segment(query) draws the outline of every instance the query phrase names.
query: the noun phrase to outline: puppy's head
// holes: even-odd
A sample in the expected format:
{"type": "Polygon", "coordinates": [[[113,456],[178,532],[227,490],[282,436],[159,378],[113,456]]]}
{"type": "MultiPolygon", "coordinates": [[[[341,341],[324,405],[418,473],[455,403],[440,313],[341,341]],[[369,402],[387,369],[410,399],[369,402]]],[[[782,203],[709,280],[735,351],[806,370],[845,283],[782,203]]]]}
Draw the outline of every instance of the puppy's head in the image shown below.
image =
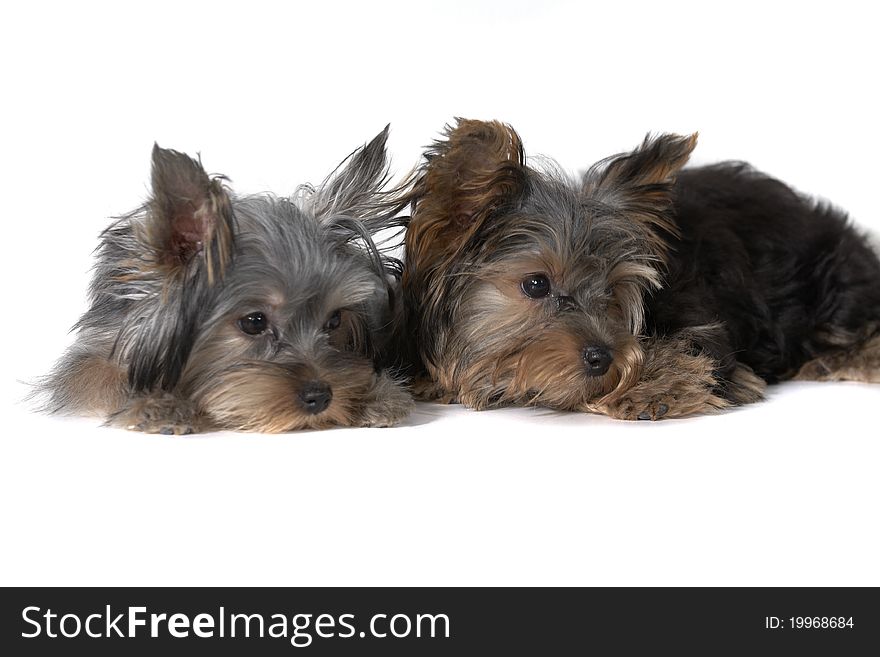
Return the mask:
{"type": "Polygon", "coordinates": [[[615,393],[637,380],[643,358],[637,339],[643,324],[643,293],[659,285],[665,254],[664,234],[676,231],[669,215],[671,181],[695,145],[695,138],[666,135],[647,139],[634,151],[602,161],[576,181],[548,163],[539,170],[526,165],[520,138],[511,127],[500,123],[460,120],[429,150],[414,192],[414,214],[407,234],[404,290],[410,311],[409,326],[428,374],[470,406],[481,408],[498,404],[531,404],[570,409],[615,393]]]}
{"type": "Polygon", "coordinates": [[[132,301],[116,347],[121,361],[128,365],[129,383],[134,390],[172,389],[193,400],[217,427],[268,432],[364,423],[364,409],[374,395],[400,265],[377,250],[372,235],[396,225],[399,206],[383,190],[387,177],[385,154],[386,129],[371,142],[351,155],[321,186],[301,188],[292,200],[265,195],[236,197],[216,179],[211,179],[197,161],[175,151],[154,148],[152,197],[145,212],[130,218],[131,231],[111,227],[103,250],[125,249],[124,271],[110,272],[117,293],[132,301]]]}

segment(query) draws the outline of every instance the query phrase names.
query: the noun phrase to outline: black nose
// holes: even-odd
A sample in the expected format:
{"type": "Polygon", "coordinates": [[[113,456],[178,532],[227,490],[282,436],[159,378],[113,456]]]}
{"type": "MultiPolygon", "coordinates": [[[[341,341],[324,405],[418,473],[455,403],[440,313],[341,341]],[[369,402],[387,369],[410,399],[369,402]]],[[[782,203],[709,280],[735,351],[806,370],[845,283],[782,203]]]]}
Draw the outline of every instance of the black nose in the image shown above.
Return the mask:
{"type": "Polygon", "coordinates": [[[305,384],[299,394],[300,401],[305,411],[311,414],[318,414],[325,410],[329,405],[332,398],[332,389],[326,384],[319,381],[313,381],[305,384]]]}
{"type": "Polygon", "coordinates": [[[599,376],[603,375],[607,372],[612,361],[612,356],[610,352],[607,348],[600,346],[589,346],[584,349],[583,354],[583,358],[588,376],[599,376]]]}

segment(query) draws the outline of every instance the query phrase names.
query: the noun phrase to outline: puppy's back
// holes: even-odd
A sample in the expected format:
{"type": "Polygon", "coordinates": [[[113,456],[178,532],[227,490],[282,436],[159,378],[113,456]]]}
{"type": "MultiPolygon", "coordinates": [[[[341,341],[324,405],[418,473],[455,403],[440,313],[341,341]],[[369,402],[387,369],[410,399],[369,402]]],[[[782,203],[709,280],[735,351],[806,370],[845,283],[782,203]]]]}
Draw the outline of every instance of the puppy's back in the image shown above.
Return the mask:
{"type": "Polygon", "coordinates": [[[792,371],[799,362],[828,346],[822,342],[828,332],[858,334],[868,325],[880,325],[880,261],[866,238],[851,225],[845,213],[826,202],[814,200],[743,163],[731,162],[680,171],[674,190],[675,217],[681,237],[665,236],[672,246],[666,288],[651,301],[653,321],[665,331],[696,323],[726,322],[738,357],[771,382],[792,371]]]}

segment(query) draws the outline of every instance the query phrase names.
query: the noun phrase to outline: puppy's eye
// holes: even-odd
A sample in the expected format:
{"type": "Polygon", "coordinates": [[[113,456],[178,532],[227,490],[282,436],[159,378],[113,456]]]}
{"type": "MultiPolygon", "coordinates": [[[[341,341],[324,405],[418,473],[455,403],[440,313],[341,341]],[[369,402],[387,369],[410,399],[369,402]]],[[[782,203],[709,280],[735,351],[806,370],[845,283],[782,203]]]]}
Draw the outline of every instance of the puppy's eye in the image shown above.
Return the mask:
{"type": "Polygon", "coordinates": [[[254,312],[242,317],[238,321],[238,326],[243,332],[249,335],[259,335],[265,332],[269,327],[269,323],[267,317],[261,312],[254,312]]]}
{"type": "Polygon", "coordinates": [[[551,287],[549,279],[544,274],[531,274],[522,280],[521,287],[524,293],[529,297],[535,299],[545,297],[550,293],[551,287]]]}
{"type": "Polygon", "coordinates": [[[324,326],[325,330],[331,331],[336,329],[340,326],[341,322],[341,310],[336,310],[330,317],[327,321],[324,326]]]}

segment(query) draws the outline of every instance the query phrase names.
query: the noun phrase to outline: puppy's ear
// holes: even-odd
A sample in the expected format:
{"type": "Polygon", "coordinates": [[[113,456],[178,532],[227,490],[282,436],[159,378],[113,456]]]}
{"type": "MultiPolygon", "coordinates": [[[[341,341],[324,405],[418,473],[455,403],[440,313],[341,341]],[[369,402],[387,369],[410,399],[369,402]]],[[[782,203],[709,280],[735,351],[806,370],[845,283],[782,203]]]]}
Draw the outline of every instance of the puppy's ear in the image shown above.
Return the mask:
{"type": "Polygon", "coordinates": [[[632,152],[611,157],[596,164],[584,175],[583,194],[589,198],[642,218],[663,228],[668,228],[663,217],[671,202],[671,190],[675,175],[686,163],[696,144],[698,134],[687,136],[664,134],[655,137],[647,136],[641,145],[632,152]]]}
{"type": "Polygon", "coordinates": [[[232,255],[233,239],[233,216],[230,202],[220,178],[209,178],[199,162],[182,153],[154,145],[152,156],[152,195],[150,200],[143,238],[152,253],[152,263],[167,273],[174,274],[196,260],[204,262],[209,282],[222,275],[232,255]]]}
{"type": "MultiPolygon", "coordinates": [[[[386,148],[390,127],[390,123],[368,143],[353,152],[337,166],[318,188],[302,185],[295,194],[299,207],[308,209],[327,229],[329,233],[342,245],[358,243],[363,251],[371,259],[380,278],[385,279],[387,273],[399,277],[399,262],[382,252],[388,249],[379,249],[373,239],[380,231],[398,229],[405,225],[407,218],[399,215],[410,202],[408,182],[388,190],[387,185],[390,176],[386,148]]],[[[385,234],[385,240],[391,240],[394,235],[385,234]]]]}
{"type": "Polygon", "coordinates": [[[382,189],[389,176],[386,153],[386,146],[390,125],[387,125],[384,130],[374,137],[369,143],[354,151],[344,160],[336,168],[314,192],[311,200],[315,214],[320,220],[340,216],[354,217],[362,219],[370,216],[376,209],[382,189]]]}
{"type": "Polygon", "coordinates": [[[437,141],[427,153],[423,179],[419,182],[417,213],[430,216],[444,231],[461,232],[480,222],[497,209],[514,202],[522,193],[525,185],[524,155],[521,141],[518,135],[510,126],[496,121],[488,122],[458,119],[455,126],[447,126],[444,139],[437,141]]]}

